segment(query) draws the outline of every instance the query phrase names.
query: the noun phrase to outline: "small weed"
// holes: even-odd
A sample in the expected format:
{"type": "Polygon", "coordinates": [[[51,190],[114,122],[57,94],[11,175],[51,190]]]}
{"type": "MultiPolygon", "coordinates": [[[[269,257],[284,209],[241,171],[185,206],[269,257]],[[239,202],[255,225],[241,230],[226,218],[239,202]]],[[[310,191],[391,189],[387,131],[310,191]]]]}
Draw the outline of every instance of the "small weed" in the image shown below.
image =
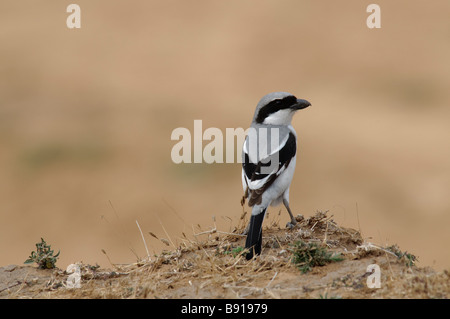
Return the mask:
{"type": "Polygon", "coordinates": [[[319,298],[317,299],[342,299],[342,297],[338,295],[334,296],[330,296],[329,297],[328,292],[327,293],[326,291],[324,295],[320,294],[319,293],[319,298]]]}
{"type": "Polygon", "coordinates": [[[223,254],[228,255],[230,254],[235,258],[240,255],[247,251],[246,250],[246,249],[240,246],[234,248],[228,247],[223,251],[223,254]]]}
{"type": "Polygon", "coordinates": [[[32,251],[30,257],[23,264],[37,263],[40,269],[52,269],[56,267],[55,265],[59,255],[60,251],[55,255],[53,255],[54,251],[51,250],[51,246],[47,244],[43,238],[41,238],[41,242],[36,244],[36,251],[32,251]]]}
{"type": "Polygon", "coordinates": [[[231,253],[233,257],[235,257],[243,253],[244,253],[245,249],[243,247],[239,246],[231,250],[231,253]]]}
{"type": "Polygon", "coordinates": [[[395,254],[399,260],[403,260],[408,267],[414,266],[417,259],[418,258],[414,255],[407,252],[408,251],[402,252],[397,245],[394,245],[387,247],[387,251],[388,250],[395,254]]]}
{"type": "Polygon", "coordinates": [[[343,257],[339,254],[333,254],[332,252],[328,252],[326,248],[322,247],[316,243],[306,243],[302,241],[297,241],[294,246],[291,250],[293,254],[292,258],[292,262],[303,272],[301,273],[306,273],[311,270],[312,267],[319,266],[323,266],[329,263],[334,262],[342,261],[343,257]]]}

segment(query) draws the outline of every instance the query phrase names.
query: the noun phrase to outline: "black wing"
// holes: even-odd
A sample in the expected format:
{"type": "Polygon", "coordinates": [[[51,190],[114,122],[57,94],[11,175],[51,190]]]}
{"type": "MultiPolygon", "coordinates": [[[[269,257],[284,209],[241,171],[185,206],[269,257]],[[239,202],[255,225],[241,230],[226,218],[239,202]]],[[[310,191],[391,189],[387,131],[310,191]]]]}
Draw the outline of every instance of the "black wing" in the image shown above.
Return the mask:
{"type": "Polygon", "coordinates": [[[272,154],[266,159],[255,164],[251,162],[247,153],[244,154],[243,168],[248,189],[249,201],[249,206],[261,203],[263,193],[277,178],[281,169],[286,168],[296,153],[296,139],[294,133],[289,133],[289,136],[286,142],[278,152],[272,154]],[[277,168],[274,172],[266,173],[262,172],[262,167],[271,167],[272,160],[276,160],[278,157],[278,163],[277,168]]]}

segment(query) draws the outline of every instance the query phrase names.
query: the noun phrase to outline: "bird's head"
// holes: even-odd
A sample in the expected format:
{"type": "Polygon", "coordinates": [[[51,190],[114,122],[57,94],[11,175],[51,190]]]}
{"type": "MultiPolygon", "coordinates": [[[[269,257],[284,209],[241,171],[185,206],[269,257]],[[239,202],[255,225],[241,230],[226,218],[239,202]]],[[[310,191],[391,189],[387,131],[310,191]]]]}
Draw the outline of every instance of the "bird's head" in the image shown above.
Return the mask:
{"type": "Polygon", "coordinates": [[[311,105],[311,103],[302,99],[298,99],[292,94],[285,92],[274,92],[266,95],[261,99],[257,105],[253,121],[258,124],[277,125],[289,125],[295,112],[301,109],[303,109],[311,105]]]}

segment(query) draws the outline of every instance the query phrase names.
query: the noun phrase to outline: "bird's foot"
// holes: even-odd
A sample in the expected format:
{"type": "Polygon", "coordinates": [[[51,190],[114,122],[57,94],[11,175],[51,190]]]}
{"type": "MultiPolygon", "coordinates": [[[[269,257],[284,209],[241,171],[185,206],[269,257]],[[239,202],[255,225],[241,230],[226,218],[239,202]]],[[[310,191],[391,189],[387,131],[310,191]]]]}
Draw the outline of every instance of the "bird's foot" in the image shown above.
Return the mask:
{"type": "Polygon", "coordinates": [[[293,229],[297,223],[297,221],[295,220],[293,220],[291,221],[286,224],[286,228],[291,229],[293,229]]]}

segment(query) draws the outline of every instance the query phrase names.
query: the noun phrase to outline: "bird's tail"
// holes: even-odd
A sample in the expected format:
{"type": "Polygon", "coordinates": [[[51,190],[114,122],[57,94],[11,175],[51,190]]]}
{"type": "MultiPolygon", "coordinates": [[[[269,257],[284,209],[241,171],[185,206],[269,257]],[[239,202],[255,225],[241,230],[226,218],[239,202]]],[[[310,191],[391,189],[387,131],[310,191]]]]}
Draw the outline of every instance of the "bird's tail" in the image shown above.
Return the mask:
{"type": "Polygon", "coordinates": [[[249,260],[253,257],[254,254],[258,255],[261,253],[262,245],[262,225],[266,210],[265,208],[261,213],[254,215],[252,213],[250,221],[248,233],[247,235],[245,248],[249,250],[246,256],[246,259],[249,260]]]}

